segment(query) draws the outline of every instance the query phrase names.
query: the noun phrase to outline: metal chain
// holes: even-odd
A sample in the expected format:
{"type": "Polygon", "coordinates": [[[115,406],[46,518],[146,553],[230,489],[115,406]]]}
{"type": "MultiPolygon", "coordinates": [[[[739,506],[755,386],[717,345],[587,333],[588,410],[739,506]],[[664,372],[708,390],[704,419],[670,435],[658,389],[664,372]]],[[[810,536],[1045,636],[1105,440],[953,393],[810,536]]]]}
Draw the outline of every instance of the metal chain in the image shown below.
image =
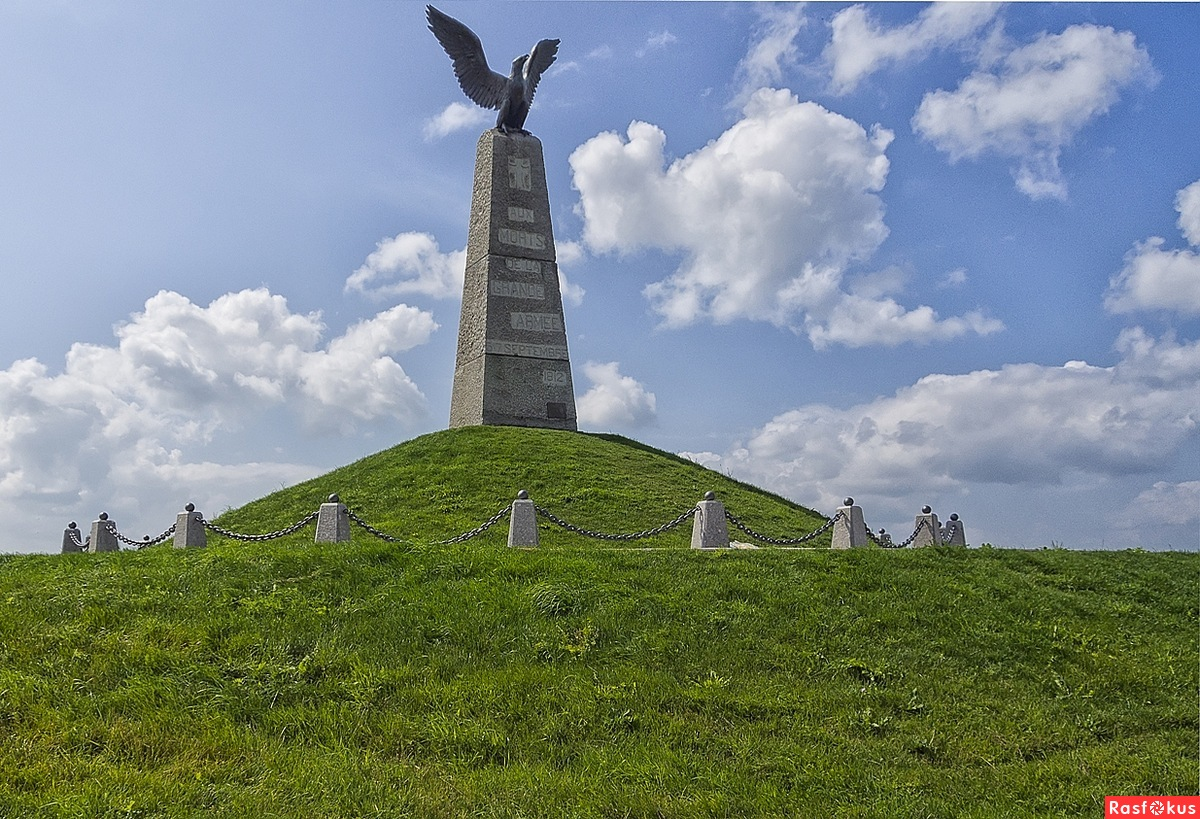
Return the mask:
{"type": "Polygon", "coordinates": [[[535,505],[536,512],[553,523],[569,531],[591,538],[614,541],[631,541],[645,538],[664,533],[677,527],[697,513],[698,507],[694,506],[673,520],[655,528],[636,533],[622,534],[610,534],[587,530],[564,521],[542,507],[535,505]]]}
{"type": "Polygon", "coordinates": [[[897,549],[906,547],[913,543],[923,528],[927,528],[929,525],[928,519],[922,519],[908,538],[900,543],[884,543],[867,528],[867,536],[877,545],[883,548],[897,549]]]}
{"type": "Polygon", "coordinates": [[[295,533],[313,521],[318,517],[319,512],[312,512],[306,517],[289,527],[271,533],[256,535],[248,535],[236,533],[205,520],[200,521],[208,529],[229,538],[249,542],[261,542],[275,539],[295,533]]]}
{"type": "Polygon", "coordinates": [[[86,550],[87,544],[79,538],[78,530],[68,530],[68,535],[75,546],[76,546],[81,550],[86,550]]]}
{"type": "Polygon", "coordinates": [[[140,549],[159,544],[165,541],[174,534],[176,528],[174,524],[156,538],[152,539],[147,538],[141,541],[136,541],[129,538],[124,535],[117,530],[115,524],[111,521],[107,521],[105,527],[109,533],[113,535],[116,539],[125,544],[140,549]]]}
{"type": "Polygon", "coordinates": [[[829,530],[838,520],[844,518],[844,513],[839,511],[830,520],[814,531],[806,535],[788,539],[775,539],[757,532],[748,527],[726,509],[725,516],[733,525],[752,538],[772,545],[783,546],[795,545],[809,541],[829,530]]]}
{"type": "Polygon", "coordinates": [[[386,542],[393,543],[398,543],[411,542],[398,537],[390,535],[376,528],[368,523],[347,507],[347,514],[352,521],[365,530],[374,536],[386,542]]]}
{"type": "Polygon", "coordinates": [[[467,541],[481,534],[511,512],[511,505],[506,505],[488,520],[476,528],[449,539],[434,542],[434,545],[448,545],[467,541]]]}
{"type": "MultiPolygon", "coordinates": [[[[481,534],[511,512],[511,506],[507,505],[480,526],[449,539],[438,541],[434,541],[432,545],[447,545],[464,542],[481,534]]],[[[385,542],[394,543],[417,543],[415,541],[397,537],[389,534],[373,526],[352,511],[347,508],[347,513],[351,520],[366,531],[385,542]]]]}

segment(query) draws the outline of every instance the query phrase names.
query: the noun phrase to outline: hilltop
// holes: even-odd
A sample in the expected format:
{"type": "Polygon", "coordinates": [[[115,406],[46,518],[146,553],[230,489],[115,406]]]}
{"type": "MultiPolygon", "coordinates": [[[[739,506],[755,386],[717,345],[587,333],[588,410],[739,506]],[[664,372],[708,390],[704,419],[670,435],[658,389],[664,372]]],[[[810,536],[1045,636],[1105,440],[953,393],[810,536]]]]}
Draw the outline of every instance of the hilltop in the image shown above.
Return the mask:
{"type": "Polygon", "coordinates": [[[481,429],[429,435],[221,516],[223,525],[261,532],[299,519],[334,490],[381,529],[422,535],[421,542],[391,545],[357,531],[349,544],[313,544],[310,530],[264,544],[212,539],[207,549],[0,556],[0,817],[315,817],[1099,816],[1105,794],[1189,793],[1197,787],[1197,555],[971,549],[690,551],[685,531],[662,535],[655,550],[619,549],[556,530],[539,550],[507,550],[501,526],[464,544],[430,545],[485,520],[520,488],[573,521],[617,532],[657,525],[710,489],[766,531],[802,531],[823,519],[784,501],[621,438],[481,429]]]}

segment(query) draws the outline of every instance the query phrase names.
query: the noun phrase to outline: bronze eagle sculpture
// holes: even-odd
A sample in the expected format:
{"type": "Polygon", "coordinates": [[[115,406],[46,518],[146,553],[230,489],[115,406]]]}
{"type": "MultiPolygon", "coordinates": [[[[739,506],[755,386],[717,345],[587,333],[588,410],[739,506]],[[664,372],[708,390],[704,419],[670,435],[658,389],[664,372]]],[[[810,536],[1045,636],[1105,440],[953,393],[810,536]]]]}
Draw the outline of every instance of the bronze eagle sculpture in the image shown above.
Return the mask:
{"type": "Polygon", "coordinates": [[[507,134],[512,130],[525,135],[524,124],[541,76],[555,61],[560,40],[556,39],[543,39],[536,44],[528,55],[521,55],[513,60],[509,77],[489,69],[480,38],[463,23],[428,5],[426,11],[428,26],[452,61],[455,75],[466,96],[483,108],[499,110],[495,129],[507,134]]]}

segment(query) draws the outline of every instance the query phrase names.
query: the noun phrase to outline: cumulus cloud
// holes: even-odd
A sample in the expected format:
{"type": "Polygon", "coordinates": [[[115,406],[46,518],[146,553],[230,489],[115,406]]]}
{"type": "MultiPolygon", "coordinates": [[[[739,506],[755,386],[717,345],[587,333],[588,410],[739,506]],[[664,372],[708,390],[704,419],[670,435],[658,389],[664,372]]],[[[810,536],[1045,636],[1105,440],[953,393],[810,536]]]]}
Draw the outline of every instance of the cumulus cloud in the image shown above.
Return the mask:
{"type": "Polygon", "coordinates": [[[413,293],[438,298],[456,298],[461,295],[466,261],[465,249],[443,253],[434,237],[426,233],[404,232],[393,237],[381,240],[362,265],[345,281],[345,292],[355,291],[380,300],[413,293]]]}
{"type": "Polygon", "coordinates": [[[437,115],[426,120],[423,127],[423,134],[425,141],[431,142],[444,137],[456,131],[483,126],[490,122],[491,114],[486,110],[477,106],[459,102],[452,102],[437,115]]]}
{"type": "Polygon", "coordinates": [[[574,185],[581,195],[577,211],[584,221],[583,241],[591,251],[627,253],[649,248],[683,254],[683,264],[670,278],[648,285],[644,292],[667,326],[679,327],[704,319],[724,324],[737,319],[764,320],[808,334],[813,343],[884,344],[997,329],[999,325],[976,316],[954,321],[940,321],[929,307],[911,314],[895,302],[846,293],[840,286],[848,264],[870,257],[887,235],[879,193],[890,169],[885,152],[893,134],[877,125],[869,131],[853,121],[783,90],[761,89],[747,102],[743,118],[710,144],[666,165],[664,131],[649,123],[632,122],[625,137],[604,132],[581,145],[570,157],[574,185]],[[870,313],[881,323],[850,329],[844,322],[870,313]]]}
{"type": "Polygon", "coordinates": [[[835,508],[846,494],[876,499],[905,498],[910,507],[915,498],[966,491],[970,484],[1053,486],[1076,474],[1104,477],[1141,474],[1159,470],[1200,427],[1200,343],[1179,343],[1168,337],[1155,340],[1138,327],[1124,332],[1116,345],[1122,356],[1113,367],[1098,367],[1075,361],[1059,366],[1016,364],[959,375],[929,375],[893,394],[845,409],[813,403],[778,415],[722,457],[720,466],[738,476],[823,509],[835,508]]]}
{"type": "Polygon", "coordinates": [[[578,421],[582,425],[596,429],[615,429],[632,430],[651,425],[656,417],[656,396],[635,379],[620,373],[618,362],[598,363],[588,361],[582,369],[593,386],[577,402],[578,421]]]}
{"type": "Polygon", "coordinates": [[[565,269],[581,261],[586,254],[581,244],[575,241],[556,242],[556,256],[560,293],[563,301],[577,307],[582,305],[586,292],[583,287],[568,280],[565,269]]]}
{"type": "Polygon", "coordinates": [[[227,294],[202,307],[175,292],[162,291],[148,300],[142,311],[115,328],[116,345],[76,344],[68,352],[62,372],[54,373],[36,358],[18,361],[0,373],[0,510],[20,509],[24,519],[41,511],[70,510],[87,499],[131,510],[155,496],[155,488],[178,491],[180,474],[219,475],[221,487],[208,487],[209,498],[253,486],[259,491],[314,474],[313,467],[291,463],[246,463],[224,466],[194,457],[210,442],[268,412],[290,413],[316,431],[347,431],[359,424],[389,420],[409,427],[426,417],[425,397],[391,356],[426,342],[436,326],[429,314],[403,304],[362,322],[322,346],[325,329],[318,313],[292,313],[284,298],[260,288],[227,294]]]}
{"type": "Polygon", "coordinates": [[[938,90],[925,95],[912,121],[913,130],[950,156],[951,161],[993,154],[1018,160],[1014,172],[1017,188],[1031,198],[1065,198],[1067,187],[1059,166],[1060,152],[1087,123],[1107,112],[1118,100],[1123,90],[1137,83],[1153,83],[1155,76],[1146,50],[1137,44],[1133,34],[1090,24],[1071,26],[1059,34],[1042,34],[1033,42],[1009,52],[994,70],[976,70],[953,91],[938,90]]]}
{"type": "Polygon", "coordinates": [[[1178,192],[1176,199],[1176,209],[1179,214],[1178,224],[1180,229],[1189,243],[1194,246],[1200,246],[1200,181],[1199,179],[1178,192]]]}
{"type": "MultiPolygon", "coordinates": [[[[1111,281],[1104,305],[1112,313],[1126,313],[1147,310],[1166,310],[1188,315],[1200,315],[1200,254],[1190,249],[1168,250],[1163,248],[1165,241],[1162,237],[1151,237],[1144,242],[1140,242],[1125,256],[1123,269],[1111,281]]],[[[1200,180],[1179,191],[1176,200],[1176,208],[1180,215],[1177,223],[1192,246],[1200,245],[1200,180]]]]}
{"type": "Polygon", "coordinates": [[[832,87],[835,93],[844,94],[853,91],[862,80],[889,64],[927,56],[937,49],[955,45],[975,37],[996,15],[1000,5],[987,3],[934,3],[923,10],[914,21],[901,27],[887,28],[872,20],[865,6],[855,5],[838,12],[831,21],[832,37],[822,56],[830,69],[832,87]]]}

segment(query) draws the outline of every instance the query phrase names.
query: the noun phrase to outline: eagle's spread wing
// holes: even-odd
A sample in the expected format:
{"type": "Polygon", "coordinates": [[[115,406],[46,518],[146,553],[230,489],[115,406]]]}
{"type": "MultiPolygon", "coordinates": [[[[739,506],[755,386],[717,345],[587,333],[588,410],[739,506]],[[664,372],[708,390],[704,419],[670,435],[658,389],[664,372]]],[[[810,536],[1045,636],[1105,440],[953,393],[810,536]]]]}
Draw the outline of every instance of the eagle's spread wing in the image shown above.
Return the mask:
{"type": "MultiPolygon", "coordinates": [[[[508,78],[489,69],[480,39],[465,24],[428,5],[426,11],[429,28],[453,62],[454,72],[463,91],[474,102],[484,108],[498,109],[504,100],[508,78]]],[[[552,53],[547,66],[554,60],[552,53]]],[[[554,41],[556,50],[558,41],[554,41]]]]}
{"type": "Polygon", "coordinates": [[[560,42],[558,39],[542,39],[534,46],[525,65],[524,70],[529,100],[532,100],[542,73],[550,67],[555,60],[560,42]]]}

